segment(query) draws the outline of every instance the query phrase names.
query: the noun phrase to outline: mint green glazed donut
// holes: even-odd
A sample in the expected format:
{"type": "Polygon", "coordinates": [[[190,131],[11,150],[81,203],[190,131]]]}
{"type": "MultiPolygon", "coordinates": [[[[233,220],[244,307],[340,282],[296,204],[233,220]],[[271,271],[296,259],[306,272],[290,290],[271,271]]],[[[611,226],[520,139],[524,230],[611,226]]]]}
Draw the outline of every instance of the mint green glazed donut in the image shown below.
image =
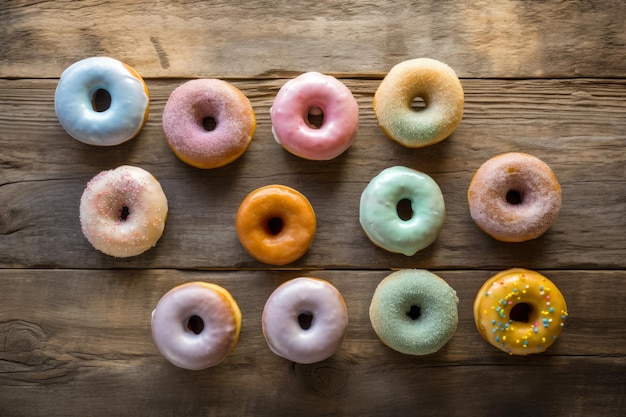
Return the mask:
{"type": "Polygon", "coordinates": [[[445,206],[443,197],[440,189],[436,182],[428,175],[406,167],[396,166],[384,170],[371,180],[361,195],[360,204],[360,223],[368,238],[375,244],[388,251],[410,256],[434,242],[443,226],[445,218],[445,206]],[[403,220],[398,213],[398,204],[403,200],[409,200],[412,212],[411,217],[407,220],[403,220]]]}
{"type": "Polygon", "coordinates": [[[380,282],[376,289],[371,302],[369,313],[371,324],[379,339],[387,346],[401,353],[413,355],[425,355],[434,353],[443,347],[455,333],[458,321],[458,299],[455,291],[440,277],[426,270],[406,269],[392,273],[380,282]]]}

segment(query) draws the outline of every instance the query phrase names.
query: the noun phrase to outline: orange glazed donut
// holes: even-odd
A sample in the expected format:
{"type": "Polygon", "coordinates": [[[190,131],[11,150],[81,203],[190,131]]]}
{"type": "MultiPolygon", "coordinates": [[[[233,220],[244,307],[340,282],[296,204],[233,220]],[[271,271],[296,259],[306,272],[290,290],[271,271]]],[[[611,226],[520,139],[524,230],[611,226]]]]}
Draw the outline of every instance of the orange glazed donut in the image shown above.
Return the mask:
{"type": "Polygon", "coordinates": [[[311,245],[316,231],[316,216],[310,203],[301,193],[289,187],[278,185],[268,185],[252,192],[244,199],[239,208],[236,217],[236,226],[237,234],[242,245],[251,256],[264,263],[275,265],[284,265],[299,259],[308,249],[311,245]]]}
{"type": "Polygon", "coordinates": [[[543,162],[536,157],[523,153],[507,153],[495,157],[484,163],[474,174],[468,189],[468,200],[471,217],[480,229],[498,240],[506,242],[520,242],[536,238],[545,233],[557,217],[561,204],[561,188],[551,169],[543,162]]]}
{"type": "Polygon", "coordinates": [[[476,327],[483,338],[492,345],[512,355],[525,355],[544,351],[553,344],[560,334],[565,321],[568,316],[566,304],[562,294],[553,282],[537,272],[519,268],[515,268],[500,272],[486,281],[477,294],[473,308],[476,327]]]}

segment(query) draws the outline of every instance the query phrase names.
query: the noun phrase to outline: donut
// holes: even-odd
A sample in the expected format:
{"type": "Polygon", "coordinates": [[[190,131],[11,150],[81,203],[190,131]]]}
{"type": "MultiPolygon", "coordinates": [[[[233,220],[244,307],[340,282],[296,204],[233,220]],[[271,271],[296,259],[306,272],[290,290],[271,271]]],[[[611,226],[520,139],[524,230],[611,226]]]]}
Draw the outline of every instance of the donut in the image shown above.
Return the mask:
{"type": "Polygon", "coordinates": [[[368,238],[376,245],[390,252],[399,253],[410,256],[425,248],[434,242],[443,226],[445,218],[445,205],[441,190],[433,179],[425,174],[409,168],[400,166],[395,166],[384,170],[371,180],[362,193],[360,201],[360,223],[368,238]],[[402,203],[410,203],[410,212],[405,218],[401,216],[402,203]]]}
{"type": "Polygon", "coordinates": [[[104,146],[118,145],[135,137],[143,128],[149,113],[149,92],[144,80],[133,68],[115,59],[107,57],[91,57],[76,62],[63,71],[55,92],[54,105],[56,115],[61,125],[70,136],[86,144],[104,146]]]}
{"type": "Polygon", "coordinates": [[[236,214],[236,232],[243,247],[250,255],[259,261],[274,265],[284,265],[299,259],[310,247],[314,238],[316,230],[316,217],[311,205],[304,195],[290,187],[279,185],[269,185],[252,191],[242,202],[236,214]]]}
{"type": "Polygon", "coordinates": [[[272,293],[265,304],[262,316],[262,331],[270,350],[279,356],[291,361],[302,364],[308,364],[322,361],[330,357],[337,352],[343,340],[348,322],[347,308],[340,292],[328,282],[320,279],[301,277],[285,282],[272,293]]]}
{"type": "Polygon", "coordinates": [[[162,296],[152,313],[151,326],[153,339],[159,351],[169,362],[178,367],[190,370],[199,370],[214,366],[222,362],[236,346],[240,332],[242,315],[237,303],[230,293],[219,285],[203,282],[189,282],[175,287],[162,296]]]}
{"type": "Polygon", "coordinates": [[[357,102],[348,88],[336,78],[315,72],[308,72],[286,82],[279,91],[270,110],[273,134],[276,141],[292,154],[310,160],[330,160],[341,154],[351,146],[358,128],[359,118],[359,110],[357,102]],[[309,116],[316,117],[321,120],[319,128],[309,116]]]}
{"type": "Polygon", "coordinates": [[[542,352],[554,343],[560,334],[565,321],[568,316],[566,304],[563,296],[554,283],[541,274],[525,269],[515,268],[500,272],[486,281],[478,292],[473,307],[475,324],[480,335],[493,346],[512,355],[525,355],[542,352]]]}
{"type": "Polygon", "coordinates": [[[401,353],[413,355],[425,355],[434,353],[443,347],[455,333],[458,321],[457,298],[456,293],[442,278],[426,270],[412,269],[407,269],[393,272],[380,282],[376,289],[371,302],[369,313],[371,324],[378,337],[385,345],[401,353]]]}
{"type": "Polygon", "coordinates": [[[88,182],[80,201],[80,222],[83,234],[95,249],[113,257],[128,257],[138,255],[155,246],[163,232],[168,212],[168,205],[166,197],[158,181],[147,171],[138,167],[124,165],[112,170],[102,171],[88,182]]]}
{"type": "Polygon", "coordinates": [[[408,148],[419,148],[440,142],[453,133],[462,119],[464,104],[464,94],[462,86],[454,70],[444,63],[428,58],[419,58],[402,62],[394,66],[385,77],[375,93],[373,107],[378,123],[385,134],[391,139],[408,148]],[[422,98],[425,108],[416,111],[412,106],[412,101],[416,98],[422,98]]]}
{"type": "Polygon", "coordinates": [[[167,100],[162,117],[163,128],[167,142],[176,156],[184,162],[197,168],[207,169],[220,167],[228,164],[239,158],[249,148],[256,126],[256,118],[252,107],[247,97],[238,89],[225,81],[217,79],[196,79],[185,83],[175,89],[167,100]]]}
{"type": "Polygon", "coordinates": [[[485,162],[476,172],[471,180],[468,191],[469,214],[479,228],[496,239],[505,242],[521,242],[536,238],[545,233],[558,216],[561,204],[561,188],[551,169],[538,158],[524,153],[507,153],[495,157],[485,162]]]}

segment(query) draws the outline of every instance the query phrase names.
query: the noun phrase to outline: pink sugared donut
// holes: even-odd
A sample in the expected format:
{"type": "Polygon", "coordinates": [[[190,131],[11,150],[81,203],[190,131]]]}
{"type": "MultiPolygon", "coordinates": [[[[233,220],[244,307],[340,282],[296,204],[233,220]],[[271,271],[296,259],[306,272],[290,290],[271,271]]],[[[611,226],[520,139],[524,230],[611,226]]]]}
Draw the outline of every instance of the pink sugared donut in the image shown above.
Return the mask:
{"type": "Polygon", "coordinates": [[[222,362],[235,347],[240,333],[242,315],[237,303],[229,292],[221,286],[204,282],[189,282],[173,288],[160,299],[152,313],[151,324],[153,339],[160,353],[175,366],[191,370],[199,370],[214,366],[222,362]]]}
{"type": "Polygon", "coordinates": [[[557,217],[561,204],[561,188],[551,169],[542,161],[534,156],[523,153],[507,153],[495,157],[485,162],[475,173],[470,183],[468,191],[468,200],[471,217],[479,228],[498,240],[506,242],[520,242],[536,238],[545,233],[557,217]]]}
{"type": "Polygon", "coordinates": [[[142,168],[124,165],[112,170],[103,171],[88,182],[80,201],[80,221],[83,233],[94,248],[108,255],[116,257],[128,257],[138,255],[155,246],[162,234],[168,213],[168,205],[166,197],[159,183],[154,176],[142,168]]]}
{"type": "Polygon", "coordinates": [[[308,364],[321,361],[330,357],[339,349],[344,337],[348,321],[347,309],[341,293],[331,284],[324,280],[305,277],[301,277],[285,282],[272,293],[265,304],[262,317],[262,330],[270,349],[277,355],[294,362],[304,364],[308,364]]]}
{"type": "Polygon", "coordinates": [[[278,93],[270,110],[272,125],[272,130],[276,141],[293,154],[306,159],[315,160],[329,160],[335,158],[350,147],[357,131],[359,119],[359,110],[357,102],[348,88],[336,78],[315,72],[309,72],[300,75],[284,84],[278,93]],[[320,127],[309,121],[309,115],[322,119],[320,127]]]}
{"type": "Polygon", "coordinates": [[[252,107],[246,96],[238,89],[225,81],[216,79],[198,79],[189,81],[175,89],[171,94],[164,108],[162,120],[164,133],[171,149],[184,162],[195,167],[205,169],[221,167],[239,158],[247,149],[251,142],[256,126],[256,118],[252,107]]]}

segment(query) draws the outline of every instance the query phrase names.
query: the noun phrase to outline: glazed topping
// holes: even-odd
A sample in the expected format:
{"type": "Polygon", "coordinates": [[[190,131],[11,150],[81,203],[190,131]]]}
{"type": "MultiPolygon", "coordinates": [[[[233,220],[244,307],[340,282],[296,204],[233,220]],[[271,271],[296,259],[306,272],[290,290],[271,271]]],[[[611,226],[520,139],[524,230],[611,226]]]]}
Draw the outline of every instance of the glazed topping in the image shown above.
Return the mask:
{"type": "Polygon", "coordinates": [[[566,305],[562,295],[556,286],[545,277],[535,272],[521,269],[513,269],[498,274],[486,282],[477,296],[475,307],[476,323],[482,335],[493,345],[511,354],[523,355],[540,352],[548,348],[558,337],[568,315],[566,305]]]}
{"type": "Polygon", "coordinates": [[[343,340],[348,321],[347,311],[343,298],[337,289],[326,281],[312,278],[301,277],[286,282],[276,289],[268,299],[264,308],[262,320],[263,332],[269,347],[275,354],[298,363],[307,364],[321,361],[333,355],[339,348],[343,340]]]}
{"type": "Polygon", "coordinates": [[[235,346],[239,336],[241,321],[241,313],[237,304],[229,292],[217,285],[203,282],[191,282],[175,287],[161,298],[152,314],[152,330],[153,338],[159,350],[170,362],[179,367],[194,370],[204,369],[216,365],[225,359],[235,346]]]}
{"type": "Polygon", "coordinates": [[[119,144],[132,138],[142,129],[149,112],[149,99],[147,89],[144,82],[136,72],[118,60],[106,57],[93,57],[76,62],[63,72],[55,93],[55,110],[57,117],[64,128],[71,136],[82,142],[93,145],[110,146],[119,144]],[[104,90],[111,98],[110,106],[105,111],[97,111],[92,103],[98,90],[104,90]]]}
{"type": "Polygon", "coordinates": [[[80,209],[80,220],[83,234],[95,248],[106,254],[117,257],[135,256],[153,247],[162,235],[168,212],[167,200],[159,183],[150,173],[140,168],[131,166],[121,166],[113,170],[104,171],[95,176],[87,185],[81,198],[80,209]]]}
{"type": "Polygon", "coordinates": [[[255,127],[255,116],[249,100],[235,87],[224,81],[216,79],[197,79],[185,83],[174,90],[170,96],[163,111],[163,128],[170,147],[181,160],[193,166],[201,168],[214,168],[228,164],[243,154],[251,142],[255,127]]]}
{"type": "Polygon", "coordinates": [[[276,141],[282,145],[290,152],[301,157],[314,160],[328,160],[336,157],[349,148],[353,141],[358,128],[359,112],[358,104],[348,88],[334,77],[325,75],[315,72],[307,72],[285,83],[277,95],[270,110],[272,121],[272,130],[276,141]],[[315,119],[319,123],[313,123],[309,118],[315,119]]]}
{"type": "Polygon", "coordinates": [[[381,83],[375,94],[374,101],[374,109],[379,125],[389,137],[407,147],[422,147],[436,143],[448,137],[456,128],[462,119],[464,103],[464,95],[462,86],[454,70],[445,64],[435,60],[426,58],[419,58],[402,62],[393,67],[381,83]],[[412,102],[417,97],[422,98],[426,108],[418,111],[412,108],[412,102]]]}
{"type": "Polygon", "coordinates": [[[396,166],[384,170],[374,178],[370,182],[361,195],[360,208],[360,222],[367,235],[373,243],[389,251],[400,253],[410,256],[434,242],[443,226],[445,218],[445,203],[440,189],[434,180],[425,174],[406,167],[396,166]],[[410,217],[406,220],[398,214],[398,206],[404,200],[410,201],[410,217]]]}

